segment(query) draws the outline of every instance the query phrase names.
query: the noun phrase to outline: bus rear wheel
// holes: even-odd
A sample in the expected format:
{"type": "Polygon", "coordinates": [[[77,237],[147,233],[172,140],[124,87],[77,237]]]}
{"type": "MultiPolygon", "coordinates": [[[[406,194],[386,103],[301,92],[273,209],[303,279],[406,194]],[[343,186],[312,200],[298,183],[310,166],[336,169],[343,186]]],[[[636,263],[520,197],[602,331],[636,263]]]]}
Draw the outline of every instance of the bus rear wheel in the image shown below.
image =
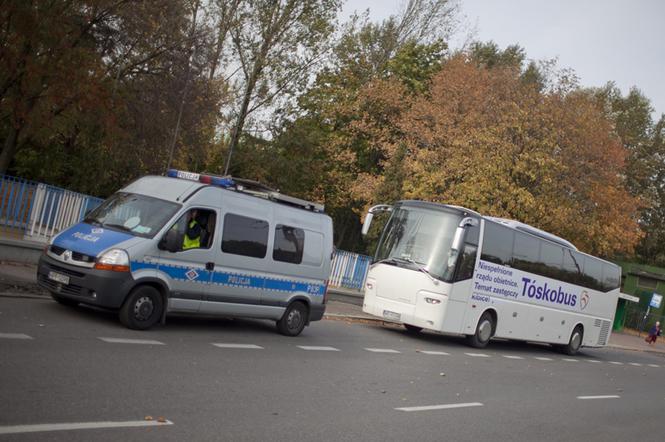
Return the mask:
{"type": "Polygon", "coordinates": [[[581,326],[577,325],[574,329],[572,333],[568,344],[562,346],[561,348],[562,352],[568,355],[573,355],[577,353],[581,347],[582,342],[583,338],[583,331],[581,326]]]}
{"type": "Polygon", "coordinates": [[[485,312],[481,315],[474,334],[467,337],[467,340],[470,345],[475,348],[484,348],[488,343],[494,333],[495,328],[494,317],[490,312],[485,312]]]}

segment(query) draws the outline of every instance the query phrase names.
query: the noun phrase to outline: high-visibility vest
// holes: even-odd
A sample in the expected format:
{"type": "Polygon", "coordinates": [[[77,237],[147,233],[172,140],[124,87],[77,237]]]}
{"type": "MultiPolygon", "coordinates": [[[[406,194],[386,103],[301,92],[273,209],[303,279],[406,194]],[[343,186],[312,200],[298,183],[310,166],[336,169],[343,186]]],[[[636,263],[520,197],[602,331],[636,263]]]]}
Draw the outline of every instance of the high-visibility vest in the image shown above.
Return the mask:
{"type": "MultiPolygon", "coordinates": [[[[200,246],[200,235],[197,237],[192,239],[185,233],[183,241],[183,245],[182,250],[186,250],[194,248],[199,248],[200,246]]],[[[189,229],[195,226],[197,221],[193,220],[192,220],[189,225],[189,229]]]]}

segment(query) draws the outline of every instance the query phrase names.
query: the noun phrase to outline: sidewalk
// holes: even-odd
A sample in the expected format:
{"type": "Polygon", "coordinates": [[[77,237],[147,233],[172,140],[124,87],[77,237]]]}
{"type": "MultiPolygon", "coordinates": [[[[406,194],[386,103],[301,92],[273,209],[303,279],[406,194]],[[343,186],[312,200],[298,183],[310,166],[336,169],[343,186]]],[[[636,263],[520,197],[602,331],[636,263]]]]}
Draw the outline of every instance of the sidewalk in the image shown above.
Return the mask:
{"type": "MultiPolygon", "coordinates": [[[[40,296],[47,297],[48,293],[36,284],[36,265],[0,261],[0,296],[40,296]]],[[[359,321],[367,321],[383,323],[381,319],[365,314],[362,310],[362,297],[357,291],[330,287],[330,297],[326,309],[325,317],[329,319],[337,319],[359,321]]],[[[644,341],[644,332],[641,337],[628,332],[622,333],[612,332],[608,346],[609,347],[625,350],[651,352],[665,355],[665,337],[659,339],[657,343],[650,345],[644,341]]]]}

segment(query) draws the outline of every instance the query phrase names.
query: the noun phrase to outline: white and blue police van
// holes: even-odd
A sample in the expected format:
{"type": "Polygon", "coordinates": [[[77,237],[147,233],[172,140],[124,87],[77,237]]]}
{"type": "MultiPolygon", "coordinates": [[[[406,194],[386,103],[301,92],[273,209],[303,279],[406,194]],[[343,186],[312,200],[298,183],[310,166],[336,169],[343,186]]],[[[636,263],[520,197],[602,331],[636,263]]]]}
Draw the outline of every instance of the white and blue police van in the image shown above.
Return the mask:
{"type": "Polygon", "coordinates": [[[200,314],[275,320],[280,333],[296,337],[310,322],[322,319],[325,310],[333,247],[332,221],[322,205],[285,195],[253,181],[173,170],[169,170],[166,176],[146,176],[135,181],[114,194],[86,216],[84,220],[53,237],[40,258],[37,275],[39,284],[50,292],[55,300],[64,305],[84,304],[119,311],[120,322],[132,329],[147,329],[159,322],[164,323],[169,313],[200,314]]]}

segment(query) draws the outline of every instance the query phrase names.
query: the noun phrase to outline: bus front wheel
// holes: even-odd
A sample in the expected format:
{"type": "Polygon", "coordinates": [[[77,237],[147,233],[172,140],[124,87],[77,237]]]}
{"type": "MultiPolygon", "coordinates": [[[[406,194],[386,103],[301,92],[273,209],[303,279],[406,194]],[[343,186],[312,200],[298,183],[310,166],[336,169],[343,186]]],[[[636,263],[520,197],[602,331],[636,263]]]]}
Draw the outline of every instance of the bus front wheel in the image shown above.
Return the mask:
{"type": "Polygon", "coordinates": [[[494,333],[495,325],[493,315],[489,312],[484,312],[481,316],[474,334],[467,337],[469,345],[476,348],[484,348],[488,343],[494,333]]]}

